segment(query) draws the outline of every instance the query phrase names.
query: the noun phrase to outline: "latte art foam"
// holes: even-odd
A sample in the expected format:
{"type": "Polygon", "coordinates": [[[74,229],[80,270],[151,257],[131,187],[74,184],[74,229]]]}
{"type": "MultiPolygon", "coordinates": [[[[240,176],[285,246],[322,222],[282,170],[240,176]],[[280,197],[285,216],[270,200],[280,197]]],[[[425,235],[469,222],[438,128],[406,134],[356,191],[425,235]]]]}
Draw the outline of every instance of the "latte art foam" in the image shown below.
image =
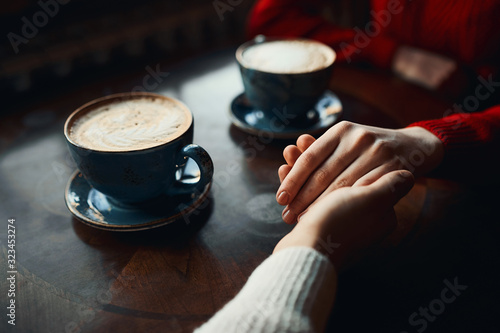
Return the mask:
{"type": "Polygon", "coordinates": [[[71,139],[76,143],[87,148],[103,151],[125,151],[145,149],[166,143],[174,139],[187,130],[192,121],[189,112],[180,105],[170,100],[159,98],[142,98],[116,102],[101,106],[87,113],[73,123],[69,133],[71,139]]]}
{"type": "Polygon", "coordinates": [[[333,50],[324,44],[314,41],[292,40],[281,40],[279,41],[272,41],[254,45],[245,50],[242,55],[244,63],[247,67],[265,72],[282,74],[287,73],[307,73],[325,68],[332,64],[335,59],[335,54],[333,50]]]}

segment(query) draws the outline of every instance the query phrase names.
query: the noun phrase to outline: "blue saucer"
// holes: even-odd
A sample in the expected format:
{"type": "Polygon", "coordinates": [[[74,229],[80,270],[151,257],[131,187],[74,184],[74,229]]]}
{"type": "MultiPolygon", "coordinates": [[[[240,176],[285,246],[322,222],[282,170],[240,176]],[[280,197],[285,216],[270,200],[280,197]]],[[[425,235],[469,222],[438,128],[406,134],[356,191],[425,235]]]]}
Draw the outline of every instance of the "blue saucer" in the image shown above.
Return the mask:
{"type": "MultiPolygon", "coordinates": [[[[188,192],[183,185],[174,186],[161,196],[150,203],[139,207],[118,205],[103,194],[91,187],[80,172],[76,171],[70,178],[65,193],[66,204],[71,213],[86,225],[100,229],[116,231],[132,231],[149,229],[166,225],[175,221],[185,219],[187,223],[189,215],[199,207],[207,198],[211,183],[207,185],[202,193],[188,192]]],[[[189,179],[184,183],[190,183],[189,179]]]]}
{"type": "Polygon", "coordinates": [[[242,130],[251,134],[259,135],[266,134],[272,137],[284,139],[292,139],[306,133],[313,135],[320,134],[325,130],[340,120],[342,112],[342,105],[338,97],[332,92],[327,90],[318,100],[314,108],[308,111],[303,121],[291,123],[286,125],[279,124],[280,115],[267,115],[261,110],[254,108],[249,102],[244,93],[237,96],[232,102],[230,108],[230,116],[233,124],[242,130]]]}

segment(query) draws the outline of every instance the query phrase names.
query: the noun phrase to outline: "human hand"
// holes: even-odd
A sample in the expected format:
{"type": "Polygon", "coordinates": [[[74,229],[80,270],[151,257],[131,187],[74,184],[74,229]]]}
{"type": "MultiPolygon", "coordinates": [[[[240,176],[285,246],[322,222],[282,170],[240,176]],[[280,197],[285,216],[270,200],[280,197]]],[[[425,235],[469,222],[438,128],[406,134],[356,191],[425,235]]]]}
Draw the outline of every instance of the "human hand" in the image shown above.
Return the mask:
{"type": "Polygon", "coordinates": [[[438,166],[443,157],[443,146],[441,141],[430,132],[420,127],[413,127],[394,130],[361,125],[349,122],[343,121],[327,131],[317,140],[307,134],[298,138],[296,146],[292,145],[285,148],[284,155],[287,164],[280,167],[279,174],[282,183],[277,192],[277,200],[280,205],[287,205],[283,211],[283,220],[288,223],[294,223],[299,215],[315,200],[319,200],[336,189],[343,187],[368,185],[390,171],[406,169],[418,176],[426,173],[438,166]]]}
{"type": "Polygon", "coordinates": [[[328,257],[337,269],[342,269],[354,259],[387,236],[395,227],[397,222],[393,207],[412,187],[414,183],[413,175],[407,170],[399,170],[390,172],[369,185],[342,188],[330,193],[319,200],[302,215],[299,222],[290,233],[285,236],[275,247],[274,253],[289,247],[304,246],[314,248],[328,257]]]}

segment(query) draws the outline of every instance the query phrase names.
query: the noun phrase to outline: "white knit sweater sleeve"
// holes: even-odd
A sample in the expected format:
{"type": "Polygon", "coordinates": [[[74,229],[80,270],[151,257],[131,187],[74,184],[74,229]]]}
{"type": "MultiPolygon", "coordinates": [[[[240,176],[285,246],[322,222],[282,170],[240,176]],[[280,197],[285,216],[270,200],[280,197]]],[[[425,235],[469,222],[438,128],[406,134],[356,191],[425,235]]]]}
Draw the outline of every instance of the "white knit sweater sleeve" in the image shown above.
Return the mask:
{"type": "Polygon", "coordinates": [[[223,332],[322,332],[333,304],[337,282],[336,274],[332,264],[325,256],[311,248],[303,247],[293,247],[278,252],[272,255],[259,265],[251,275],[241,291],[206,323],[197,329],[194,333],[223,332]]]}

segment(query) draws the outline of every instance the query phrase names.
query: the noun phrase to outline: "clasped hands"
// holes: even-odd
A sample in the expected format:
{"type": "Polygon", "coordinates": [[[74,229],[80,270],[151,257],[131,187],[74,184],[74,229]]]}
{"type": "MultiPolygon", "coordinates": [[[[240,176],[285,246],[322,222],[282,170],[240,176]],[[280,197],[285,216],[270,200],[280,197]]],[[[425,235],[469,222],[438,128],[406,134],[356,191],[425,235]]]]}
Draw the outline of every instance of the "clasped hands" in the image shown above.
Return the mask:
{"type": "Polygon", "coordinates": [[[420,127],[412,127],[394,130],[361,125],[344,121],[330,128],[317,140],[308,134],[298,137],[297,144],[286,147],[283,153],[286,163],[279,168],[279,176],[281,183],[276,196],[278,203],[285,206],[282,216],[286,223],[300,222],[275,246],[275,252],[290,246],[309,246],[327,255],[336,267],[341,267],[360,251],[364,251],[388,235],[395,227],[397,223],[393,207],[413,187],[414,177],[427,173],[439,165],[443,157],[443,147],[441,141],[430,132],[420,127]],[[338,248],[332,249],[323,244],[337,244],[338,248]]]}

